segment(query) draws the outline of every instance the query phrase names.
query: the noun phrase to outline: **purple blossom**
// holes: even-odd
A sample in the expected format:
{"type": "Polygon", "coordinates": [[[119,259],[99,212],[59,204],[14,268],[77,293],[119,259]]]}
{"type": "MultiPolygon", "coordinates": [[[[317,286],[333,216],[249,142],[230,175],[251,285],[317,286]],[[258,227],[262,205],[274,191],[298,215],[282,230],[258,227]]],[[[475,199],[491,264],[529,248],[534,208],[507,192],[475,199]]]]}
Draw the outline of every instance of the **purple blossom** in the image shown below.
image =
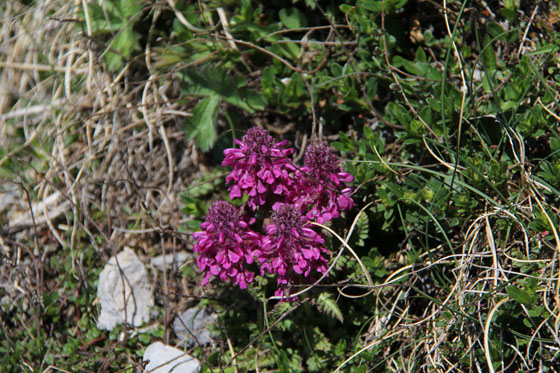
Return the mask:
{"type": "Polygon", "coordinates": [[[198,253],[197,263],[205,274],[203,285],[214,275],[225,281],[230,281],[244,289],[254,278],[254,273],[245,266],[256,261],[254,267],[260,266],[260,275],[268,273],[276,276],[278,287],[276,296],[289,296],[290,285],[308,283],[327,271],[329,250],[325,249],[325,239],[314,230],[311,221],[322,223],[339,217],[341,212],[353,208],[354,203],[351,197],[352,189],[346,185],[353,181],[353,176],[343,171],[333,149],[324,143],[317,142],[307,146],[303,166],[297,169],[289,158],[295,149],[285,148],[287,141],[276,142],[266,131],[253,126],[241,140],[233,139],[240,149],[226,149],[222,166],[231,166],[232,170],[226,179],[231,199],[240,198],[247,194],[248,202],[240,209],[224,201],[215,202],[210,208],[205,222],[201,224],[201,231],[193,234],[197,242],[193,250],[198,253]],[[260,217],[257,232],[250,228],[256,225],[255,215],[260,217]]]}
{"type": "MultiPolygon", "coordinates": [[[[301,277],[308,279],[313,272],[326,273],[328,261],[325,256],[329,252],[324,246],[325,242],[321,235],[312,229],[306,224],[308,219],[300,214],[300,209],[296,206],[285,204],[279,204],[265,229],[266,235],[263,240],[261,249],[258,255],[261,266],[261,275],[266,272],[277,275],[277,282],[280,286],[298,282],[301,277]]],[[[282,294],[281,288],[276,294],[282,294]]]]}
{"type": "Polygon", "coordinates": [[[287,141],[275,143],[273,138],[264,130],[257,127],[251,127],[241,141],[234,139],[235,143],[239,145],[239,149],[232,148],[224,150],[225,158],[221,165],[234,167],[225,180],[229,185],[230,199],[240,198],[245,192],[249,197],[248,204],[253,211],[265,204],[271,197],[287,195],[293,182],[289,173],[296,169],[287,157],[294,152],[293,148],[281,149],[286,145],[287,141]]]}
{"type": "Polygon", "coordinates": [[[346,187],[345,184],[352,182],[354,177],[351,174],[344,172],[340,166],[340,162],[333,152],[333,148],[322,142],[317,142],[309,145],[306,149],[304,161],[304,166],[297,171],[295,177],[298,183],[296,189],[299,193],[293,197],[293,202],[301,206],[306,212],[307,219],[314,220],[320,223],[331,220],[340,216],[340,211],[352,209],[354,207],[354,203],[351,197],[352,188],[346,187]]]}
{"type": "Polygon", "coordinates": [[[254,218],[247,221],[243,218],[239,209],[224,201],[215,201],[210,208],[205,221],[201,225],[202,231],[193,233],[193,237],[198,241],[194,246],[194,251],[199,253],[197,263],[199,267],[205,274],[203,285],[208,283],[211,275],[220,277],[222,281],[230,280],[243,289],[247,287],[247,283],[253,281],[255,274],[244,267],[245,263],[250,264],[254,261],[253,252],[260,244],[261,239],[260,235],[250,229],[249,225],[254,223],[254,218]]]}

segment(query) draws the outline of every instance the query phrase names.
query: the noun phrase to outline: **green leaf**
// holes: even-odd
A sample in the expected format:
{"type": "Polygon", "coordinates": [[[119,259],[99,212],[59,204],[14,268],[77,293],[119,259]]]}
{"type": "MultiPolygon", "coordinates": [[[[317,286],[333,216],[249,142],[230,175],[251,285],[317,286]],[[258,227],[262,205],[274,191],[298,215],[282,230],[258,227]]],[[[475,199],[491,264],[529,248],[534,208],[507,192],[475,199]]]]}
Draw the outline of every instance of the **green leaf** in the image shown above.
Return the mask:
{"type": "Polygon", "coordinates": [[[290,59],[297,59],[300,54],[300,48],[296,43],[288,42],[290,43],[275,44],[277,45],[274,45],[279,47],[279,54],[280,54],[284,57],[290,59]]]}
{"type": "Polygon", "coordinates": [[[207,359],[210,364],[212,364],[217,365],[219,361],[219,351],[214,351],[209,355],[207,359]]]}
{"type": "MultiPolygon", "coordinates": [[[[108,30],[109,24],[105,18],[104,12],[102,7],[97,4],[93,3],[88,3],[87,8],[89,16],[89,21],[93,32],[96,33],[101,30],[108,30]]],[[[118,30],[118,26],[111,22],[111,26],[112,26],[114,30],[118,30]]],[[[84,12],[80,16],[85,17],[84,12]]]]}
{"type": "Polygon", "coordinates": [[[543,308],[540,306],[536,306],[536,307],[529,309],[528,312],[529,316],[534,317],[540,317],[543,313],[543,308]]]}
{"type": "Polygon", "coordinates": [[[114,71],[120,68],[123,64],[123,60],[128,59],[131,55],[133,51],[139,49],[138,38],[139,40],[139,35],[133,31],[132,27],[128,26],[122,30],[114,40],[111,45],[112,50],[116,51],[116,53],[108,52],[105,56],[106,61],[108,66],[110,70],[114,71]]]}
{"type": "Polygon", "coordinates": [[[291,364],[287,354],[284,350],[278,350],[278,352],[275,356],[276,360],[276,363],[281,373],[282,372],[288,372],[293,371],[289,368],[291,368],[292,364],[291,364]]]}
{"type": "Polygon", "coordinates": [[[334,353],[337,356],[343,356],[345,353],[347,347],[347,343],[346,340],[342,339],[340,339],[337,344],[335,348],[334,353]]]}
{"type": "Polygon", "coordinates": [[[199,102],[193,110],[193,115],[189,121],[188,130],[191,132],[187,134],[187,139],[190,140],[196,137],[196,141],[201,150],[207,151],[212,147],[216,140],[216,132],[215,125],[216,109],[218,108],[220,101],[220,96],[213,94],[199,102]]]}
{"type": "MultiPolygon", "coordinates": [[[[128,59],[134,51],[139,49],[139,34],[134,31],[133,26],[137,16],[142,8],[142,4],[137,0],[121,0],[113,2],[107,0],[102,7],[93,3],[88,3],[88,12],[92,30],[95,35],[111,35],[114,37],[106,43],[110,50],[105,54],[104,58],[110,70],[118,70],[122,65],[124,60],[128,59]]],[[[85,12],[80,15],[85,18],[85,12]]]]}
{"type": "Polygon", "coordinates": [[[358,219],[356,223],[356,228],[358,240],[357,239],[357,244],[358,246],[362,246],[365,244],[365,240],[368,238],[369,234],[369,221],[368,217],[366,213],[362,213],[358,219]]]}
{"type": "Polygon", "coordinates": [[[384,277],[387,273],[382,257],[378,255],[371,257],[371,252],[369,256],[365,256],[361,258],[362,262],[368,270],[368,271],[372,273],[378,277],[384,277]]]}
{"type": "Polygon", "coordinates": [[[321,371],[321,370],[323,367],[321,363],[321,359],[317,355],[313,355],[307,360],[307,364],[310,372],[314,372],[321,371]]]}
{"type": "Polygon", "coordinates": [[[319,295],[317,299],[317,308],[321,311],[330,316],[342,322],[344,318],[342,312],[330,293],[324,292],[319,295]]]}
{"type": "Polygon", "coordinates": [[[261,80],[261,84],[262,90],[267,96],[272,97],[277,94],[276,93],[275,74],[277,73],[277,69],[273,66],[268,66],[263,69],[261,80]]]}
{"type": "Polygon", "coordinates": [[[372,129],[368,126],[364,126],[363,129],[364,135],[366,139],[370,141],[374,141],[375,139],[375,134],[372,129]]]}
{"type": "Polygon", "coordinates": [[[284,100],[286,104],[301,105],[301,97],[304,91],[304,82],[301,74],[296,72],[291,77],[286,87],[284,100]]]}
{"type": "Polygon", "coordinates": [[[531,306],[535,301],[534,297],[532,296],[527,292],[516,287],[512,285],[508,285],[506,288],[506,291],[510,298],[518,302],[519,303],[529,306],[531,306]]]}
{"type": "Polygon", "coordinates": [[[305,27],[307,26],[307,20],[305,16],[301,11],[293,7],[288,8],[284,8],[279,11],[279,17],[284,26],[290,29],[305,27]]]}
{"type": "Polygon", "coordinates": [[[267,103],[264,97],[260,94],[248,88],[244,87],[247,83],[245,77],[235,76],[237,77],[228,76],[226,71],[222,68],[214,67],[209,67],[204,69],[192,69],[184,71],[179,74],[187,84],[182,86],[182,93],[186,95],[195,95],[199,96],[212,95],[218,95],[225,101],[242,109],[253,114],[256,110],[263,110],[267,103]]]}
{"type": "Polygon", "coordinates": [[[367,10],[375,12],[382,12],[383,10],[387,13],[390,13],[400,9],[407,3],[407,0],[362,0],[358,2],[360,6],[367,10]]]}
{"type": "Polygon", "coordinates": [[[425,52],[422,48],[418,48],[416,51],[416,61],[422,63],[426,63],[427,61],[427,57],[425,52]]]}
{"type": "Polygon", "coordinates": [[[140,333],[138,336],[138,340],[144,344],[148,344],[151,342],[152,338],[152,336],[148,333],[140,333]]]}
{"type": "MultiPolygon", "coordinates": [[[[183,93],[187,95],[209,95],[214,93],[224,97],[229,97],[235,94],[235,87],[232,81],[233,78],[227,76],[226,72],[223,68],[215,67],[205,67],[207,68],[193,69],[188,69],[178,74],[180,75],[186,83],[182,88],[183,93]]],[[[242,84],[243,82],[237,82],[242,84]]]]}
{"type": "Polygon", "coordinates": [[[552,153],[560,151],[560,139],[559,139],[555,137],[551,137],[550,140],[550,148],[552,153]]]}
{"type": "Polygon", "coordinates": [[[493,71],[496,70],[497,65],[495,53],[493,46],[491,42],[491,38],[489,35],[485,35],[484,40],[483,59],[485,70],[489,71],[493,71]]]}
{"type": "Polygon", "coordinates": [[[515,21],[516,15],[516,11],[509,9],[503,8],[499,10],[499,11],[501,15],[508,19],[509,22],[512,23],[515,21]]]}
{"type": "Polygon", "coordinates": [[[317,342],[316,343],[313,350],[318,351],[329,352],[332,348],[333,347],[328,338],[321,330],[318,326],[313,329],[313,336],[312,340],[317,342]]]}
{"type": "Polygon", "coordinates": [[[503,28],[497,23],[495,22],[488,22],[486,25],[486,29],[489,35],[493,38],[497,38],[501,40],[502,40],[505,35],[503,28]]]}
{"type": "Polygon", "coordinates": [[[118,3],[117,4],[119,9],[118,10],[124,19],[128,19],[134,16],[139,12],[141,11],[142,7],[143,6],[141,1],[137,0],[122,0],[118,3]]]}

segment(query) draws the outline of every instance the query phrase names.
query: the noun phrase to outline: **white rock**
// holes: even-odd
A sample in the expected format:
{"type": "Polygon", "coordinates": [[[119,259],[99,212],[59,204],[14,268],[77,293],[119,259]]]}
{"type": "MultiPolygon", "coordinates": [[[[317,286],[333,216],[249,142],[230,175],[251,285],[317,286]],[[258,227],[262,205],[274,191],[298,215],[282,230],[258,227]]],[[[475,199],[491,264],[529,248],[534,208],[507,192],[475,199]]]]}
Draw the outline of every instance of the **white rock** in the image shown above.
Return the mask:
{"type": "Polygon", "coordinates": [[[174,347],[166,345],[160,342],[155,342],[146,348],[143,357],[143,363],[149,362],[145,367],[144,372],[157,373],[196,373],[200,371],[200,362],[196,359],[180,350],[174,347]]]}
{"type": "Polygon", "coordinates": [[[49,220],[53,220],[67,211],[71,209],[71,201],[64,199],[63,195],[60,192],[56,191],[41,201],[32,203],[31,212],[26,208],[26,212],[10,220],[8,226],[13,227],[24,225],[40,225],[45,223],[49,220]]]}
{"type": "Polygon", "coordinates": [[[144,265],[130,248],[126,247],[116,257],[112,257],[99,275],[97,294],[101,307],[101,312],[98,321],[98,329],[112,330],[117,324],[126,323],[138,327],[149,320],[150,310],[154,305],[154,300],[152,291],[144,265]]]}
{"type": "Polygon", "coordinates": [[[217,320],[217,315],[208,309],[201,309],[197,307],[194,307],[187,310],[180,316],[174,320],[173,327],[176,335],[181,338],[186,339],[187,346],[191,346],[195,344],[198,344],[202,346],[212,343],[212,336],[210,332],[207,328],[208,324],[212,324],[217,320]]]}

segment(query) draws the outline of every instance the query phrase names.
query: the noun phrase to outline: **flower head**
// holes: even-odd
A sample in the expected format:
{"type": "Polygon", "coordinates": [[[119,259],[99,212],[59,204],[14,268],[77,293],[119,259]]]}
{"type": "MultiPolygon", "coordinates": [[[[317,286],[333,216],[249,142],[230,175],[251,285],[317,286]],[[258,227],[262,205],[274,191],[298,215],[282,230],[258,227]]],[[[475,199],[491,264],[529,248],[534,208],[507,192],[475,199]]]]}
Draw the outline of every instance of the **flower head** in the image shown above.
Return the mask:
{"type": "Polygon", "coordinates": [[[235,143],[239,145],[239,149],[232,148],[224,150],[225,158],[221,165],[234,167],[225,180],[229,184],[230,198],[240,198],[245,192],[249,197],[248,204],[252,211],[265,204],[270,197],[286,195],[293,183],[289,172],[296,170],[288,158],[295,150],[291,148],[281,149],[286,145],[287,141],[275,143],[273,138],[264,130],[257,127],[251,127],[241,141],[234,139],[235,143]]]}
{"type": "Polygon", "coordinates": [[[197,263],[200,269],[206,273],[202,285],[208,283],[211,275],[220,277],[222,281],[230,280],[241,288],[246,288],[248,283],[254,279],[254,273],[244,267],[245,263],[249,264],[253,262],[253,252],[260,244],[260,235],[249,228],[249,224],[253,223],[255,219],[244,220],[239,209],[224,201],[217,201],[209,208],[206,221],[201,224],[202,232],[194,232],[193,237],[198,241],[194,246],[194,251],[199,253],[197,263]]]}
{"type": "Polygon", "coordinates": [[[306,225],[308,219],[300,214],[300,209],[296,206],[285,204],[279,204],[271,218],[271,224],[267,225],[265,229],[267,234],[262,241],[262,247],[258,256],[261,263],[261,275],[265,272],[277,275],[277,283],[281,285],[297,282],[299,277],[308,278],[312,272],[326,273],[328,260],[323,256],[329,252],[324,247],[325,242],[321,235],[306,225]]]}
{"type": "Polygon", "coordinates": [[[295,179],[299,181],[296,190],[300,191],[293,201],[303,207],[303,209],[307,209],[306,214],[307,218],[314,219],[318,222],[322,223],[340,216],[340,211],[353,208],[354,204],[351,196],[352,189],[344,185],[353,181],[353,176],[343,171],[341,167],[338,159],[334,154],[332,148],[326,144],[321,142],[309,144],[306,150],[303,167],[297,171],[295,179]]]}
{"type": "Polygon", "coordinates": [[[331,173],[338,171],[340,167],[339,164],[339,160],[334,154],[329,146],[322,142],[314,142],[307,146],[304,158],[304,167],[306,167],[310,176],[318,180],[329,180],[331,173]]]}
{"type": "Polygon", "coordinates": [[[312,220],[321,223],[339,217],[341,211],[351,209],[354,205],[351,195],[352,189],[346,185],[353,181],[353,176],[343,171],[333,149],[326,144],[319,142],[313,143],[306,148],[304,165],[298,169],[288,157],[295,151],[291,148],[285,148],[287,141],[276,142],[267,132],[257,127],[252,127],[241,140],[233,139],[239,148],[225,149],[223,166],[231,166],[232,170],[226,179],[231,200],[248,195],[247,202],[240,209],[224,201],[215,202],[210,208],[205,222],[201,224],[201,231],[193,234],[197,242],[193,250],[198,253],[197,263],[205,275],[203,284],[207,284],[211,276],[217,276],[223,281],[230,281],[244,289],[254,278],[254,273],[246,267],[256,261],[252,268],[260,267],[260,275],[267,273],[275,276],[279,287],[275,294],[289,300],[290,286],[310,282],[319,275],[327,273],[329,251],[325,247],[325,241],[321,234],[313,229],[312,220]]]}

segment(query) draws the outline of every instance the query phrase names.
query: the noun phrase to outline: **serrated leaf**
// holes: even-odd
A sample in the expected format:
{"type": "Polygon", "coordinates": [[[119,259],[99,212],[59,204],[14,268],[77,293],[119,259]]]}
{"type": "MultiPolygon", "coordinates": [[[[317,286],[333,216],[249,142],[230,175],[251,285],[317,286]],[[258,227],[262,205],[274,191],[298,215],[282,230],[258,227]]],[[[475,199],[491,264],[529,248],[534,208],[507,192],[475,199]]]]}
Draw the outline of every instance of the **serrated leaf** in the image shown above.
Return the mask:
{"type": "Polygon", "coordinates": [[[193,114],[189,121],[188,130],[191,132],[187,134],[187,139],[190,140],[196,137],[196,142],[202,151],[207,151],[212,147],[216,140],[216,136],[217,136],[214,123],[216,115],[216,110],[220,102],[220,96],[213,94],[200,101],[193,110],[193,114]]]}
{"type": "Polygon", "coordinates": [[[265,98],[254,91],[244,87],[247,83],[245,78],[241,77],[232,77],[228,76],[225,70],[217,67],[211,67],[204,69],[192,69],[184,71],[178,74],[188,83],[182,87],[183,94],[200,96],[211,95],[215,95],[220,96],[223,100],[244,110],[253,114],[255,110],[263,110],[267,103],[265,98]]]}
{"type": "Polygon", "coordinates": [[[346,350],[347,344],[346,340],[342,339],[340,339],[337,344],[335,348],[334,353],[336,356],[340,356],[344,355],[346,350]]]}
{"type": "Polygon", "coordinates": [[[358,240],[357,239],[357,244],[358,246],[362,246],[365,244],[365,240],[368,238],[369,234],[369,219],[366,213],[362,213],[358,219],[356,223],[356,228],[358,240]]]}
{"type": "Polygon", "coordinates": [[[312,355],[307,361],[307,365],[310,372],[314,372],[321,371],[322,366],[321,361],[321,359],[316,355],[312,355]]]}
{"type": "Polygon", "coordinates": [[[329,341],[327,337],[322,333],[321,333],[319,328],[315,328],[315,333],[314,337],[317,341],[318,338],[318,341],[314,347],[314,349],[319,351],[328,352],[332,349],[332,345],[329,341]]]}
{"type": "Polygon", "coordinates": [[[342,313],[335,300],[333,299],[331,294],[326,292],[322,292],[317,299],[317,306],[319,310],[332,317],[335,318],[341,322],[343,322],[344,318],[342,313]]]}
{"type": "MultiPolygon", "coordinates": [[[[180,72],[179,74],[188,84],[183,87],[182,88],[183,93],[189,95],[204,95],[217,94],[224,97],[228,97],[234,94],[235,88],[231,78],[229,77],[224,69],[216,67],[207,67],[209,68],[194,69],[190,69],[180,72]]],[[[244,82],[238,82],[241,84],[244,82]]]]}

